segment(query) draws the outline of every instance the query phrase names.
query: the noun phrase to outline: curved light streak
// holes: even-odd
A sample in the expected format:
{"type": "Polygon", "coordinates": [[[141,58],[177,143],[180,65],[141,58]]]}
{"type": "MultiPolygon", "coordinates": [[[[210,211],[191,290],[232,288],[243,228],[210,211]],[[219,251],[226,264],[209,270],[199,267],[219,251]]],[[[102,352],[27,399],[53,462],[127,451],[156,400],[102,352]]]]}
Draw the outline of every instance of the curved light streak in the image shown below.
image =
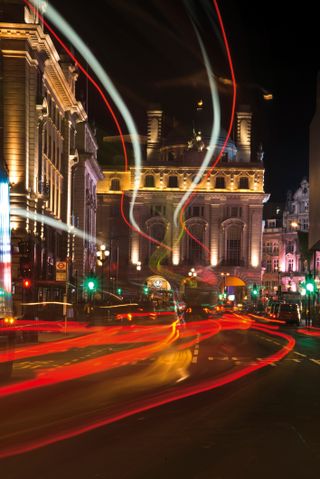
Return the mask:
{"type": "MultiPolygon", "coordinates": [[[[223,40],[226,50],[232,80],[233,92],[233,97],[231,110],[231,114],[228,131],[225,140],[218,156],[206,174],[205,179],[209,177],[214,169],[217,165],[221,158],[223,154],[231,134],[234,120],[236,104],[236,82],[233,65],[230,49],[225,30],[223,22],[218,5],[217,0],[212,0],[217,14],[220,27],[223,38],[223,40]]],[[[183,216],[186,208],[192,199],[196,192],[193,192],[184,204],[180,212],[180,222],[183,228],[189,236],[198,244],[209,254],[209,248],[205,245],[189,231],[185,224],[183,216]]]]}
{"type": "Polygon", "coordinates": [[[30,212],[22,208],[11,207],[10,211],[12,216],[18,216],[38,222],[41,222],[53,227],[59,229],[68,233],[76,236],[82,239],[88,240],[99,245],[103,243],[95,237],[92,236],[76,227],[68,225],[59,220],[54,219],[42,214],[30,212]]]}
{"type": "Polygon", "coordinates": [[[210,87],[213,111],[213,124],[211,132],[211,137],[206,154],[189,190],[185,193],[177,206],[174,213],[174,222],[177,227],[179,214],[184,204],[192,194],[197,185],[201,180],[210,162],[213,157],[220,130],[221,114],[218,90],[216,85],[208,56],[196,26],[193,24],[195,31],[202,53],[210,87]]]}
{"type": "Polygon", "coordinates": [[[75,437],[93,430],[97,428],[105,426],[139,413],[150,410],[163,405],[199,394],[213,390],[238,380],[284,358],[292,351],[295,345],[295,339],[291,336],[284,333],[269,330],[263,327],[252,326],[253,330],[260,331],[271,336],[279,337],[288,342],[275,353],[261,360],[252,362],[247,366],[225,374],[221,376],[202,381],[198,384],[194,384],[185,385],[181,389],[167,390],[162,393],[158,394],[158,397],[143,399],[140,398],[129,406],[127,410],[114,411],[113,415],[108,417],[97,418],[92,422],[83,425],[79,424],[66,431],[58,432],[53,432],[47,437],[35,439],[27,443],[4,448],[0,451],[0,457],[1,459],[11,456],[28,452],[57,442],[75,437]]]}
{"type": "MultiPolygon", "coordinates": [[[[130,207],[129,216],[131,223],[127,220],[124,211],[124,192],[122,192],[121,199],[121,214],[124,221],[131,229],[150,241],[164,247],[170,251],[173,249],[151,237],[142,231],[134,219],[133,210],[140,185],[141,175],[141,152],[138,140],[139,136],[133,119],[123,100],[107,74],[100,63],[70,25],[66,21],[50,4],[46,10],[46,15],[50,20],[66,37],[77,49],[90,66],[103,85],[107,92],[110,88],[110,95],[123,116],[125,122],[129,132],[133,146],[135,163],[136,164],[134,186],[130,207]]],[[[49,31],[59,43],[68,55],[96,89],[107,107],[115,123],[121,139],[125,162],[125,171],[128,171],[128,161],[126,148],[124,138],[121,127],[111,106],[102,90],[98,84],[81,64],[70,50],[56,33],[38,12],[38,16],[49,31]]],[[[24,0],[25,4],[35,12],[36,0],[24,0]]]]}

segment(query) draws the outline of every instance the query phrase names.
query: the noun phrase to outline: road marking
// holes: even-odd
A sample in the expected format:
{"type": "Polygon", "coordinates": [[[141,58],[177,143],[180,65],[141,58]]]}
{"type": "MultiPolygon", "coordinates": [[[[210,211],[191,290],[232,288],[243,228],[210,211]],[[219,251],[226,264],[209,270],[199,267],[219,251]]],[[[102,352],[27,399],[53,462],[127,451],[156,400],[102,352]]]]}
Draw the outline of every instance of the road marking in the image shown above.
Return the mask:
{"type": "Polygon", "coordinates": [[[208,357],[208,361],[209,360],[211,361],[215,359],[212,357],[208,357]]]}
{"type": "Polygon", "coordinates": [[[310,358],[308,359],[318,365],[320,365],[320,360],[317,360],[315,359],[310,358]]]}
{"type": "Polygon", "coordinates": [[[231,358],[233,361],[237,361],[239,359],[237,357],[233,357],[231,358]]]}
{"type": "Polygon", "coordinates": [[[307,357],[307,355],[301,353],[296,351],[294,351],[295,354],[303,357],[307,357]]]}
{"type": "Polygon", "coordinates": [[[197,363],[198,358],[196,355],[194,358],[193,356],[192,363],[197,363]]]}
{"type": "Polygon", "coordinates": [[[199,354],[199,350],[197,349],[198,350],[194,350],[194,355],[198,355],[199,354]]]}

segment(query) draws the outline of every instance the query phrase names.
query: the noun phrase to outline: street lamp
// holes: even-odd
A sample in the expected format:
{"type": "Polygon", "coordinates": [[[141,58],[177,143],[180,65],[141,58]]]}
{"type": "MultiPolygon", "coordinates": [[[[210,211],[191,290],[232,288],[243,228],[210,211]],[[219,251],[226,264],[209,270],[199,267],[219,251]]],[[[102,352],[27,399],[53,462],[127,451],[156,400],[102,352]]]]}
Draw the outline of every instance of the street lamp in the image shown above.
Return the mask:
{"type": "Polygon", "coordinates": [[[191,279],[191,277],[197,277],[197,271],[196,273],[195,268],[191,268],[189,272],[188,271],[188,275],[191,279]]]}
{"type": "Polygon", "coordinates": [[[110,251],[105,248],[107,247],[103,244],[101,244],[99,249],[96,253],[97,259],[97,263],[101,268],[101,283],[102,299],[103,297],[103,267],[105,262],[106,262],[110,255],[110,251]]]}

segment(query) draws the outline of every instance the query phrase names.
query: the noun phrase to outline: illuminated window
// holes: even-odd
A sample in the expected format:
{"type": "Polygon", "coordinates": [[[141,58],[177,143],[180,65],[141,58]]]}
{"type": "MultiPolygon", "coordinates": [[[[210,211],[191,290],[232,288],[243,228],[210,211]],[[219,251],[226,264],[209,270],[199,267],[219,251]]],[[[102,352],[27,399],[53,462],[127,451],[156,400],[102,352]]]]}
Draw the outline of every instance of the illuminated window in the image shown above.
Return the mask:
{"type": "Polygon", "coordinates": [[[225,178],[223,177],[217,177],[216,180],[215,187],[218,189],[225,189],[225,178]]]}
{"type": "Polygon", "coordinates": [[[153,175],[146,175],[145,178],[145,187],[151,188],[155,187],[155,180],[153,175]]]}
{"type": "Polygon", "coordinates": [[[112,178],[114,179],[111,179],[111,183],[110,190],[113,191],[120,191],[120,180],[116,178],[112,178]]]}
{"type": "Polygon", "coordinates": [[[279,269],[279,261],[278,259],[274,259],[272,263],[273,272],[277,272],[279,269]]]}
{"type": "Polygon", "coordinates": [[[294,260],[293,258],[289,258],[287,262],[287,270],[288,272],[292,272],[293,270],[294,264],[294,260]]]}
{"type": "Polygon", "coordinates": [[[239,226],[232,225],[228,228],[227,233],[226,256],[227,264],[233,265],[235,266],[240,265],[241,243],[241,230],[239,226]]]}
{"type": "Polygon", "coordinates": [[[249,189],[249,182],[247,177],[240,177],[239,184],[239,189],[249,189]]]}
{"type": "Polygon", "coordinates": [[[168,187],[171,188],[178,188],[178,177],[176,176],[169,176],[168,183],[168,187]]]}

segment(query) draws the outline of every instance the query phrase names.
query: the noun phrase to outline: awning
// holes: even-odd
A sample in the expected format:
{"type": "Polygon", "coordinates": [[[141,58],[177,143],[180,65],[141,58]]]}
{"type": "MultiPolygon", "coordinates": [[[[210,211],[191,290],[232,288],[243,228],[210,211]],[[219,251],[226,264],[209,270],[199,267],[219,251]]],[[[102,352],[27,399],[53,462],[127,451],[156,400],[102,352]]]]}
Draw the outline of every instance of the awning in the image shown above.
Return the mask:
{"type": "Polygon", "coordinates": [[[225,279],[225,285],[228,286],[246,286],[245,282],[241,279],[239,277],[233,276],[226,276],[225,279]]]}

